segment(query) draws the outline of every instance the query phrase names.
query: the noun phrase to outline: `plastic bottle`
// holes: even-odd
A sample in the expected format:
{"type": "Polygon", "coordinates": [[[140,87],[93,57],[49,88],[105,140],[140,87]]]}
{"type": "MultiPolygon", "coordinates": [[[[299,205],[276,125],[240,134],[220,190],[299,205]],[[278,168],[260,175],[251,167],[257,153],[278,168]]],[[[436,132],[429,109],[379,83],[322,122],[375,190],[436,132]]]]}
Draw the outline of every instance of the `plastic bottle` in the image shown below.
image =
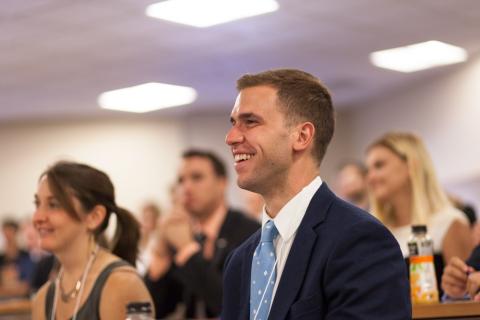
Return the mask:
{"type": "Polygon", "coordinates": [[[433,242],[427,232],[427,227],[424,225],[416,225],[412,227],[412,234],[408,242],[410,266],[410,278],[411,298],[412,304],[438,303],[439,298],[433,256],[433,242]]]}
{"type": "Polygon", "coordinates": [[[126,320],[154,320],[153,316],[152,307],[150,302],[130,302],[126,307],[127,316],[126,314],[126,320]]]}

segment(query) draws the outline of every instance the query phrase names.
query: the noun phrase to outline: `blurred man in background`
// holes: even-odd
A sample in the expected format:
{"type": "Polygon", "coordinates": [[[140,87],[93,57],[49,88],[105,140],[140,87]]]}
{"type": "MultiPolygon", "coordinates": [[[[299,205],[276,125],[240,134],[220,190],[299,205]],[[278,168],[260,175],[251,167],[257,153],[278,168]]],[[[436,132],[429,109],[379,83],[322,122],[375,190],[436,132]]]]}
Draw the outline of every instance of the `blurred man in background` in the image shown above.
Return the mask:
{"type": "Polygon", "coordinates": [[[0,256],[0,297],[15,297],[28,295],[30,289],[29,284],[34,267],[34,263],[30,257],[28,252],[20,248],[18,241],[18,237],[19,225],[17,221],[10,219],[5,219],[2,224],[2,229],[5,245],[4,252],[0,256]]]}
{"type": "Polygon", "coordinates": [[[157,318],[162,318],[176,311],[180,318],[202,319],[220,316],[222,296],[222,273],[223,265],[228,254],[249,236],[258,229],[259,224],[240,212],[229,208],[225,200],[227,183],[226,170],[222,161],[212,152],[200,150],[189,150],[184,153],[178,176],[177,186],[182,206],[173,206],[174,210],[161,224],[159,231],[159,240],[146,279],[147,284],[155,301],[157,314],[157,318]]]}
{"type": "Polygon", "coordinates": [[[366,180],[367,170],[365,166],[360,162],[352,162],[345,162],[340,168],[337,175],[337,191],[339,196],[343,199],[353,204],[358,207],[368,211],[369,203],[366,180]]]}

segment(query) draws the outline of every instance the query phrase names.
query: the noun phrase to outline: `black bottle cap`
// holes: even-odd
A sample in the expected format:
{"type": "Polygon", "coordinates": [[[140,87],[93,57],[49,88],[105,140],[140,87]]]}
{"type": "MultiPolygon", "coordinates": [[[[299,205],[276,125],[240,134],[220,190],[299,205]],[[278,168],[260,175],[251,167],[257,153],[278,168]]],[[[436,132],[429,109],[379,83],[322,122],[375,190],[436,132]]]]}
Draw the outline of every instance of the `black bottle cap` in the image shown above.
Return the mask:
{"type": "Polygon", "coordinates": [[[412,228],[412,232],[415,233],[427,233],[427,226],[425,225],[413,225],[412,228]]]}

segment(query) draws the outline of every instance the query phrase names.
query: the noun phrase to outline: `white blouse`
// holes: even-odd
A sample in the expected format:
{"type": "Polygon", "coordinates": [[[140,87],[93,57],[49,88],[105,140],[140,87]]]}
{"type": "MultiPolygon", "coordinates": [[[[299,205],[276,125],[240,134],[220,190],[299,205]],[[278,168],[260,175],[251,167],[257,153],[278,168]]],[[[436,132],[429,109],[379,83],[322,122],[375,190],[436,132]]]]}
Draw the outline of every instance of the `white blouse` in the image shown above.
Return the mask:
{"type": "MultiPolygon", "coordinates": [[[[444,238],[453,222],[457,220],[467,225],[469,224],[468,220],[465,214],[456,208],[449,206],[431,216],[429,223],[427,223],[427,231],[433,241],[434,253],[441,255],[444,238]]],[[[404,257],[408,257],[409,253],[407,244],[411,234],[411,225],[394,228],[390,228],[390,230],[398,242],[404,257]]]]}

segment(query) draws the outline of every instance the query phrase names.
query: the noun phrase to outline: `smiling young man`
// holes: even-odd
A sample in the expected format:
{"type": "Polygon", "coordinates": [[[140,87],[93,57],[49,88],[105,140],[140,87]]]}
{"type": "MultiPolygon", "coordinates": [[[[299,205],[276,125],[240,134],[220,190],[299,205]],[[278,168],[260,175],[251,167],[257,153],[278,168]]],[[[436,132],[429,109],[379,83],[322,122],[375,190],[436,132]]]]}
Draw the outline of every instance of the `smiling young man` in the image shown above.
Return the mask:
{"type": "Polygon", "coordinates": [[[262,219],[262,228],[231,254],[225,264],[222,319],[248,319],[257,320],[276,319],[344,319],[387,320],[411,318],[407,272],[398,244],[386,228],[369,214],[337,198],[320,178],[320,165],[334,132],[334,113],[329,92],[314,76],[299,70],[279,69],[241,77],[236,84],[239,93],[231,114],[232,126],[226,137],[234,158],[238,185],[242,188],[261,194],[266,204],[262,219]]]}

